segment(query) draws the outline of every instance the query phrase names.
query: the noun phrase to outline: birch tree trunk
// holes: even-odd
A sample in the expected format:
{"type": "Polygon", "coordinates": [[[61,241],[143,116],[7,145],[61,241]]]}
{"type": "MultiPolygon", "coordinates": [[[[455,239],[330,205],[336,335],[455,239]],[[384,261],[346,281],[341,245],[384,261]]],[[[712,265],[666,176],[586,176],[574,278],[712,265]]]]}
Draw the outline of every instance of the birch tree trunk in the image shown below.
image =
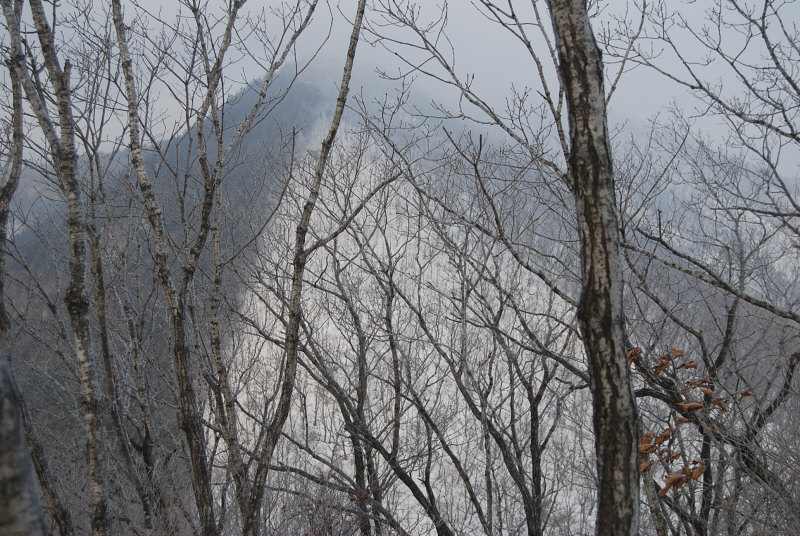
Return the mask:
{"type": "Polygon", "coordinates": [[[62,66],[57,53],[57,46],[42,3],[38,0],[30,0],[31,14],[54,97],[55,118],[51,117],[50,103],[44,97],[38,75],[35,81],[25,67],[22,38],[16,9],[9,0],[1,2],[10,38],[10,52],[14,58],[11,65],[16,71],[26,97],[46,140],[55,174],[67,205],[67,226],[69,242],[69,285],[64,298],[74,338],[74,351],[78,364],[84,424],[87,436],[87,456],[92,499],[91,525],[93,534],[104,535],[109,531],[109,524],[105,477],[96,374],[91,349],[88,322],[89,303],[85,293],[86,263],[85,227],[77,169],[77,155],[75,141],[75,120],[73,116],[70,83],[70,64],[67,59],[62,66]]]}
{"type": "MultiPolygon", "coordinates": [[[[195,498],[203,534],[210,536],[219,533],[218,521],[224,514],[217,514],[211,484],[211,469],[204,436],[204,420],[194,384],[195,368],[188,343],[189,291],[201,256],[212,233],[212,215],[217,207],[215,200],[226,174],[224,165],[257,120],[267,97],[267,92],[277,72],[294,49],[295,42],[311,21],[318,2],[297,3],[294,9],[297,25],[286,31],[286,41],[276,50],[258,90],[256,101],[227,142],[223,143],[215,100],[222,88],[224,60],[236,32],[235,25],[246,0],[232,2],[226,15],[224,32],[214,59],[206,47],[203,15],[197,5],[189,8],[198,27],[194,42],[200,47],[205,71],[205,96],[196,113],[197,123],[190,127],[196,133],[199,169],[204,185],[198,226],[180,273],[170,267],[167,258],[167,228],[146,167],[140,138],[143,126],[138,111],[139,95],[120,0],[112,0],[112,13],[126,91],[131,159],[155,241],[155,259],[158,277],[171,311],[170,321],[173,338],[173,353],[179,387],[181,427],[189,447],[195,498]],[[216,163],[212,163],[208,153],[206,123],[210,112],[212,126],[209,130],[216,137],[217,147],[216,163]]],[[[224,439],[231,451],[229,465],[232,469],[243,534],[254,535],[260,533],[261,511],[270,461],[290,408],[296,368],[296,347],[288,349],[280,396],[273,420],[261,428],[257,442],[259,447],[252,452],[250,461],[244,462],[242,445],[238,437],[236,407],[226,386],[229,380],[220,359],[217,368],[222,402],[217,409],[217,415],[225,425],[224,439]]],[[[302,249],[317,192],[312,190],[310,204],[298,227],[300,268],[296,270],[297,314],[299,320],[300,286],[307,253],[302,249]]],[[[320,177],[345,105],[342,100],[327,147],[323,146],[324,157],[320,157],[320,177]]],[[[362,0],[356,27],[359,28],[365,4],[362,0]]],[[[348,55],[347,82],[352,68],[352,57],[348,55]]],[[[287,340],[297,341],[297,327],[293,336],[287,334],[287,340]]],[[[221,276],[218,272],[215,286],[221,283],[221,276]]],[[[342,93],[346,96],[348,83],[342,93]]]]}
{"type": "Polygon", "coordinates": [[[622,279],[619,228],[616,210],[611,156],[607,126],[602,57],[591,27],[585,0],[549,0],[559,59],[559,71],[566,93],[570,131],[569,175],[576,206],[578,227],[582,256],[582,290],[577,312],[589,366],[594,413],[595,454],[599,482],[596,533],[600,535],[638,534],[639,477],[637,467],[637,414],[627,365],[623,329],[622,279]]]}

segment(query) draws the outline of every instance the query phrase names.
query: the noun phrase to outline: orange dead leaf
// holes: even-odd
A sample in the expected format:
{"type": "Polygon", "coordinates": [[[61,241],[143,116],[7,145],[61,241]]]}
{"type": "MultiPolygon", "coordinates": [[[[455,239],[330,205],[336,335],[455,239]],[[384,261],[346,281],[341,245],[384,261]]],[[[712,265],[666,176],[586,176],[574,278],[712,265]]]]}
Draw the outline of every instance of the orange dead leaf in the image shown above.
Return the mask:
{"type": "Polygon", "coordinates": [[[678,425],[694,422],[692,420],[684,417],[679,417],[681,418],[676,419],[675,424],[678,425]]]}
{"type": "Polygon", "coordinates": [[[639,347],[632,347],[634,348],[630,348],[627,354],[628,363],[629,365],[638,357],[642,354],[642,349],[639,347]]]}
{"type": "Polygon", "coordinates": [[[675,472],[677,473],[672,473],[668,475],[665,481],[665,486],[666,486],[670,487],[674,485],[679,481],[684,478],[685,475],[679,472],[675,472]]]}
{"type": "Polygon", "coordinates": [[[700,463],[702,464],[697,466],[692,469],[692,475],[691,473],[692,478],[696,480],[700,478],[700,477],[704,472],[706,468],[704,464],[700,463]]]}
{"type": "Polygon", "coordinates": [[[720,408],[724,411],[728,411],[725,403],[725,399],[721,397],[718,397],[712,401],[712,404],[720,408]]]}
{"type": "Polygon", "coordinates": [[[678,369],[684,369],[682,368],[691,369],[695,369],[698,367],[699,363],[698,361],[694,360],[682,364],[676,367],[678,369]]]}
{"type": "Polygon", "coordinates": [[[703,404],[700,402],[692,402],[688,403],[679,403],[677,404],[687,412],[693,412],[699,410],[703,408],[703,404]]]}
{"type": "Polygon", "coordinates": [[[650,430],[642,436],[641,443],[644,444],[650,444],[655,434],[654,430],[650,430]]]}
{"type": "Polygon", "coordinates": [[[714,391],[710,389],[704,387],[700,389],[704,394],[711,395],[712,395],[714,391]]]}
{"type": "Polygon", "coordinates": [[[692,478],[692,470],[687,467],[683,467],[681,471],[681,477],[675,481],[673,485],[673,489],[678,489],[686,483],[692,478]]]}
{"type": "Polygon", "coordinates": [[[660,445],[662,443],[669,439],[669,438],[671,434],[671,428],[667,428],[662,431],[662,433],[655,439],[655,443],[660,445]]]}
{"type": "Polygon", "coordinates": [[[681,452],[677,452],[670,457],[670,463],[674,462],[676,460],[682,456],[682,454],[681,452]]]}
{"type": "Polygon", "coordinates": [[[675,481],[670,481],[668,476],[663,487],[659,490],[658,495],[662,497],[666,495],[672,486],[674,482],[675,481]]]}
{"type": "Polygon", "coordinates": [[[657,445],[651,444],[641,444],[638,446],[639,452],[643,455],[647,455],[652,453],[657,449],[657,445]]]}
{"type": "Polygon", "coordinates": [[[684,355],[684,352],[685,351],[674,348],[673,347],[671,351],[671,355],[673,358],[677,358],[680,357],[684,355]]]}
{"type": "Polygon", "coordinates": [[[708,377],[704,377],[699,379],[694,382],[695,385],[701,387],[708,387],[710,380],[708,377]]]}
{"type": "Polygon", "coordinates": [[[645,461],[647,462],[643,462],[640,466],[640,472],[642,473],[646,473],[651,469],[655,462],[653,461],[645,461]]]}
{"type": "Polygon", "coordinates": [[[751,392],[747,391],[743,391],[740,393],[742,397],[755,397],[755,395],[751,392]]]}

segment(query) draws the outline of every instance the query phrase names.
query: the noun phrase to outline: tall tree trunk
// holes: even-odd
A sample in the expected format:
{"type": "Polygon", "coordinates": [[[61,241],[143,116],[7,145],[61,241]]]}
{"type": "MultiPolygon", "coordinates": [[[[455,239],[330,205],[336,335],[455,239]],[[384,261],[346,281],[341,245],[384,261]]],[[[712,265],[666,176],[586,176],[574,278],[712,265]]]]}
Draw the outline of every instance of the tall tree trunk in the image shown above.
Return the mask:
{"type": "Polygon", "coordinates": [[[569,174],[575,199],[582,256],[582,291],[577,313],[589,366],[594,413],[595,452],[599,483],[596,534],[638,534],[639,475],[637,469],[637,417],[624,345],[621,264],[619,231],[612,174],[612,163],[607,126],[602,58],[591,28],[585,0],[548,0],[554,27],[559,58],[559,70],[566,93],[570,128],[569,174]]]}
{"type": "Polygon", "coordinates": [[[9,32],[10,52],[14,59],[10,64],[16,71],[23,90],[46,140],[55,173],[67,206],[67,225],[69,249],[69,285],[64,298],[74,338],[74,349],[78,366],[84,424],[87,437],[87,459],[92,500],[91,526],[93,535],[106,535],[110,526],[108,512],[99,407],[97,382],[89,335],[88,317],[89,303],[85,291],[86,256],[85,231],[80,183],[77,174],[77,154],[75,144],[75,122],[72,112],[70,81],[70,64],[68,60],[62,66],[57,54],[58,50],[41,0],[30,0],[31,15],[54,98],[56,118],[51,118],[48,100],[44,98],[38,77],[36,83],[25,68],[23,47],[16,7],[8,0],[3,0],[2,8],[9,32]]]}

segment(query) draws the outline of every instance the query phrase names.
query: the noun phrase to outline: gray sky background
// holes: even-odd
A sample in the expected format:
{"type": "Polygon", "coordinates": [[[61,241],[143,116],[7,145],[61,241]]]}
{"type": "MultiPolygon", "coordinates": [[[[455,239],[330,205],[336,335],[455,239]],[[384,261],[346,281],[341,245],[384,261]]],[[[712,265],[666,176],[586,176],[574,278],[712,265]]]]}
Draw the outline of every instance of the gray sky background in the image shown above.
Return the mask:
{"type": "MultiPolygon", "coordinates": [[[[518,89],[529,87],[534,93],[540,90],[540,83],[533,63],[519,42],[480,13],[472,0],[453,0],[448,3],[448,19],[446,33],[453,46],[456,73],[461,77],[474,76],[474,85],[487,101],[499,108],[503,108],[513,86],[518,89]]],[[[646,128],[648,120],[658,114],[664,117],[673,105],[696,117],[703,106],[688,90],[649,69],[639,67],[624,74],[610,103],[610,126],[627,123],[630,132],[641,132],[646,128]]],[[[322,46],[311,73],[333,89],[340,75],[350,31],[349,19],[354,15],[356,0],[342,0],[337,2],[320,3],[311,26],[297,43],[297,55],[301,62],[309,58],[322,46]],[[331,35],[327,42],[323,40],[330,27],[331,35]]],[[[381,80],[375,73],[376,68],[395,73],[401,64],[394,53],[368,43],[369,33],[359,46],[353,92],[363,87],[367,94],[391,93],[397,84],[381,80]]],[[[638,22],[637,4],[643,0],[608,0],[599,2],[600,14],[594,21],[595,34],[616,29],[620,18],[627,18],[632,26],[638,22]]],[[[710,0],[666,0],[666,8],[678,12],[696,28],[703,27],[706,11],[716,3],[710,0]]],[[[453,103],[457,94],[443,84],[419,75],[415,82],[416,95],[453,103]]],[[[173,22],[180,12],[188,13],[177,1],[138,0],[138,6],[173,22]]],[[[694,61],[703,61],[702,52],[686,32],[675,29],[676,43],[680,50],[694,61]]],[[[251,61],[243,60],[227,73],[234,78],[240,75],[256,81],[265,71],[251,61]]],[[[718,119],[700,116],[694,119],[696,128],[722,140],[727,131],[719,126],[718,119]]],[[[726,71],[713,65],[703,68],[704,76],[719,83],[733,94],[740,89],[735,83],[728,83],[726,71]]],[[[422,19],[435,20],[440,12],[441,1],[421,1],[422,19]]],[[[275,0],[250,0],[245,7],[246,12],[255,13],[281,4],[275,0]]],[[[541,42],[534,41],[536,50],[542,50],[550,87],[556,86],[555,70],[541,42]]],[[[800,21],[800,6],[790,1],[783,9],[787,24],[792,25],[800,21]]],[[[680,64],[665,49],[658,61],[670,71],[681,72],[680,64]]],[[[168,92],[161,90],[158,105],[165,115],[172,113],[168,92]]],[[[743,46],[743,41],[735,32],[727,31],[724,40],[727,47],[743,46]]],[[[128,22],[137,9],[131,0],[122,0],[128,22]]],[[[531,2],[518,1],[513,3],[519,13],[531,12],[531,2]]],[[[226,4],[222,0],[209,0],[208,13],[221,9],[226,4]]],[[[607,56],[607,76],[616,77],[618,66],[607,56]]],[[[743,52],[757,62],[762,48],[754,47],[743,52]]],[[[276,19],[268,14],[267,31],[276,19]]],[[[409,32],[401,32],[398,37],[411,39],[409,32]]],[[[108,3],[95,1],[97,10],[108,3]]],[[[544,11],[544,1],[534,2],[544,11]]],[[[63,1],[61,9],[68,9],[69,2],[63,1]]],[[[665,48],[657,43],[655,52],[665,48]]],[[[536,35],[535,29],[530,29],[529,35],[536,35]]],[[[374,12],[367,17],[375,21],[374,12]]],[[[792,161],[800,162],[799,156],[792,161]]]]}
{"type": "MultiPolygon", "coordinates": [[[[518,41],[480,14],[469,0],[456,0],[448,3],[448,20],[446,31],[453,45],[456,70],[460,76],[475,75],[474,85],[489,101],[501,107],[509,95],[511,87],[539,89],[538,78],[533,63],[518,41]]],[[[308,58],[319,47],[326,32],[333,21],[331,36],[320,53],[313,71],[327,73],[332,81],[337,79],[343,61],[350,29],[347,20],[352,18],[356,1],[344,1],[327,5],[321,3],[308,33],[300,38],[297,48],[300,59],[308,58]]],[[[685,91],[652,72],[637,69],[624,75],[611,104],[612,121],[631,120],[642,121],[677,98],[690,104],[685,91]]],[[[375,74],[376,67],[394,73],[399,63],[395,57],[380,46],[374,47],[363,41],[359,46],[357,61],[358,76],[355,84],[389,88],[390,84],[381,82],[375,74]]],[[[160,12],[166,20],[174,19],[179,9],[179,3],[154,0],[139,0],[139,4],[155,13],[160,12]]],[[[415,83],[415,87],[432,96],[447,95],[442,85],[419,76],[415,83]]],[[[424,2],[423,18],[434,19],[438,14],[440,2],[424,2]]],[[[246,6],[250,11],[277,4],[276,1],[250,1],[246,6]]],[[[607,23],[612,12],[610,7],[603,12],[598,22],[607,23]]],[[[241,70],[251,75],[259,70],[244,63],[241,70]]],[[[554,73],[549,72],[550,84],[555,84],[554,73]]],[[[127,5],[126,16],[132,12],[132,6],[127,5]]],[[[608,73],[616,74],[615,68],[611,65],[608,73]]],[[[623,2],[614,1],[610,3],[622,7],[623,2]]],[[[211,0],[209,7],[222,4],[211,0]]],[[[524,8],[526,2],[516,2],[524,8]]]]}

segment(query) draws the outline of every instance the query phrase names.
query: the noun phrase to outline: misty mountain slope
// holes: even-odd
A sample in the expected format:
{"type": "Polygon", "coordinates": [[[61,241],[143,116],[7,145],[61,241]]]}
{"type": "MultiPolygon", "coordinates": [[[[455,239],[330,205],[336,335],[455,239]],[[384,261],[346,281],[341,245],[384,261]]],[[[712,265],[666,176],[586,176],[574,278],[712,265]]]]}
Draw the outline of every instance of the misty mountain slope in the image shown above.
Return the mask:
{"type": "MultiPolygon", "coordinates": [[[[74,466],[74,480],[81,481],[83,459],[82,430],[78,416],[79,394],[76,365],[69,357],[68,335],[63,326],[69,324],[63,302],[68,263],[67,236],[64,224],[64,202],[54,185],[30,168],[24,172],[12,219],[13,233],[6,291],[12,317],[13,355],[26,357],[12,361],[18,383],[52,466],[74,466]]],[[[175,434],[174,397],[169,349],[171,339],[152,264],[153,248],[152,237],[128,161],[127,150],[102,157],[113,159],[100,178],[84,156],[81,160],[85,211],[97,234],[106,287],[112,289],[108,306],[108,338],[119,381],[131,389],[121,399],[131,418],[130,433],[138,445],[148,433],[159,433],[161,443],[176,449],[181,437],[175,434]],[[158,431],[146,432],[142,424],[144,414],[134,395],[137,374],[141,374],[153,402],[148,410],[158,431]],[[134,351],[138,354],[140,371],[134,370],[134,351]],[[132,320],[133,340],[126,323],[126,317],[132,320]]],[[[296,81],[284,98],[269,103],[270,113],[255,123],[227,163],[218,198],[222,209],[216,223],[221,230],[222,255],[251,240],[274,203],[271,197],[284,181],[293,130],[296,134],[297,153],[306,149],[314,125],[332,109],[333,99],[309,77],[309,81],[296,81]]],[[[148,170],[166,223],[168,253],[175,267],[184,258],[195,236],[203,187],[197,164],[196,133],[187,132],[160,143],[160,152],[146,148],[148,170]]],[[[221,111],[226,125],[222,142],[226,144],[255,101],[255,94],[246,90],[230,98],[221,111]]],[[[213,270],[208,254],[202,257],[198,288],[206,285],[213,270]]],[[[94,303],[97,286],[96,275],[90,274],[89,299],[94,303]]],[[[95,338],[93,351],[101,367],[101,340],[95,338]]],[[[115,441],[110,421],[105,422],[110,441],[115,441]]],[[[216,159],[216,145],[210,145],[209,159],[216,159]]],[[[99,329],[98,318],[92,317],[93,329],[99,329]]],[[[278,80],[274,93],[285,90],[278,80]]],[[[181,473],[181,462],[172,469],[181,473]]]]}

